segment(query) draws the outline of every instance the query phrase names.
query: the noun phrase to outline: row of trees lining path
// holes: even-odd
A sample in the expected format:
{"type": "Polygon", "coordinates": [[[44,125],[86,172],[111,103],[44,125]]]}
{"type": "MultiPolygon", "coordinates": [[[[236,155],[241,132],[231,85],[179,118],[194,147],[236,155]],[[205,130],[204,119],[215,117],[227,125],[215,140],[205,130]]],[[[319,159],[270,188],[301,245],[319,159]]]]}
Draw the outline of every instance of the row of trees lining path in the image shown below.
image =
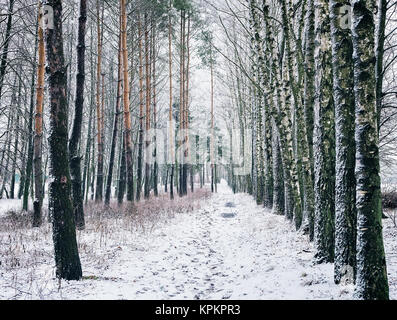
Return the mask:
{"type": "MultiPolygon", "coordinates": [[[[225,35],[225,51],[219,44],[214,48],[224,59],[228,67],[226,82],[232,107],[228,111],[230,136],[233,127],[252,128],[252,172],[247,176],[234,175],[233,164],[229,169],[228,182],[235,192],[247,192],[253,195],[259,205],[272,209],[273,213],[285,215],[295,226],[297,231],[305,233],[314,242],[316,263],[334,263],[335,284],[356,284],[355,297],[359,299],[389,299],[389,292],[382,231],[382,211],[380,165],[380,141],[385,140],[385,126],[392,116],[387,110],[392,104],[388,98],[391,84],[385,81],[391,62],[385,63],[385,52],[392,50],[390,38],[395,29],[388,21],[394,13],[396,3],[391,1],[359,0],[310,0],[302,1],[280,0],[275,1],[255,0],[233,2],[225,0],[224,4],[211,4],[218,10],[220,28],[225,35]]],[[[241,140],[242,149],[249,142],[242,135],[241,140]]]]}
{"type": "Polygon", "coordinates": [[[258,203],[292,221],[298,231],[303,232],[314,242],[316,263],[335,263],[335,283],[356,283],[356,297],[360,299],[388,299],[388,282],[383,244],[380,166],[380,144],[391,145],[393,141],[393,102],[389,93],[395,91],[388,74],[393,65],[393,31],[388,24],[396,6],[392,0],[302,0],[241,0],[233,2],[223,0],[215,4],[209,1],[177,0],[152,1],[112,0],[46,1],[8,0],[6,14],[1,14],[0,112],[8,124],[1,136],[6,141],[1,151],[1,197],[21,198],[24,210],[28,210],[29,197],[33,198],[33,227],[40,227],[43,221],[42,208],[49,175],[49,212],[53,229],[57,277],[69,280],[81,280],[82,272],[77,246],[76,231],[85,229],[84,204],[92,201],[109,206],[113,195],[120,205],[159,195],[160,184],[172,199],[192,192],[197,178],[202,186],[209,180],[214,193],[220,178],[226,178],[234,192],[247,192],[253,195],[258,203]],[[206,164],[191,165],[187,160],[195,141],[187,132],[202,121],[192,110],[192,71],[195,67],[207,69],[210,79],[210,109],[205,118],[210,132],[205,154],[206,164]],[[237,164],[216,165],[219,154],[233,153],[236,148],[233,138],[234,128],[240,128],[239,150],[250,148],[250,173],[236,174],[237,164]],[[225,125],[230,144],[226,149],[216,147],[221,124],[225,125]],[[160,141],[156,135],[149,140],[146,135],[150,130],[169,128],[169,141],[160,141]],[[159,149],[166,153],[172,164],[159,164],[159,149]],[[20,177],[19,190],[15,192],[17,171],[20,177]],[[246,131],[252,127],[252,138],[246,131]],[[220,92],[216,97],[216,81],[220,92]],[[183,133],[176,137],[176,129],[183,133]]]}

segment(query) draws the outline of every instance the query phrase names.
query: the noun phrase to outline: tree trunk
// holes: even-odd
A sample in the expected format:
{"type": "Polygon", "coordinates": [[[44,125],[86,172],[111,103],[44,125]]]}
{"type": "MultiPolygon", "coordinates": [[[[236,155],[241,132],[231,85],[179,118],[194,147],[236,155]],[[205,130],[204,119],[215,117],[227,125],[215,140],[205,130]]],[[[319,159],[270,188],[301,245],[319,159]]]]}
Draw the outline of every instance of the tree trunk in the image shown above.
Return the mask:
{"type": "Polygon", "coordinates": [[[384,56],[385,32],[386,26],[387,0],[378,0],[378,18],[376,40],[376,66],[375,70],[376,80],[376,99],[378,134],[379,135],[381,120],[381,115],[383,99],[383,84],[384,72],[383,68],[384,56]]]}
{"type": "MultiPolygon", "coordinates": [[[[17,115],[15,129],[14,151],[13,155],[12,166],[11,174],[10,195],[10,199],[14,199],[15,197],[15,178],[17,161],[17,157],[19,153],[19,133],[21,129],[20,126],[20,110],[17,110],[17,115]]],[[[18,106],[21,104],[21,92],[22,82],[20,78],[19,82],[18,91],[18,98],[16,102],[18,106]]],[[[20,183],[22,183],[22,174],[20,178],[20,183]]]]}
{"type": "Polygon", "coordinates": [[[148,15],[146,12],[144,19],[145,33],[144,31],[145,43],[145,64],[146,84],[145,88],[146,104],[145,135],[145,175],[144,198],[149,200],[150,194],[150,159],[151,155],[149,154],[151,141],[150,140],[149,132],[151,128],[151,76],[150,47],[150,32],[148,15]]]}
{"type": "Polygon", "coordinates": [[[56,274],[58,278],[68,280],[80,280],[82,277],[82,271],[78,251],[73,213],[73,205],[71,199],[71,181],[69,169],[68,142],[68,132],[67,128],[68,114],[67,98],[66,96],[67,82],[66,67],[64,63],[64,58],[62,28],[62,0],[50,0],[46,3],[53,8],[54,18],[54,28],[46,30],[47,71],[49,84],[50,106],[50,133],[49,137],[50,165],[50,174],[52,178],[50,185],[50,189],[49,210],[53,227],[53,236],[56,267],[56,274]]]}
{"type": "Polygon", "coordinates": [[[316,250],[315,258],[317,263],[330,263],[334,261],[335,202],[335,128],[334,105],[333,99],[332,56],[329,11],[329,0],[318,0],[315,5],[315,31],[316,35],[315,46],[315,66],[316,70],[315,93],[315,135],[314,139],[315,143],[314,149],[315,161],[315,237],[314,241],[316,250]]]}
{"type": "MultiPolygon", "coordinates": [[[[34,101],[34,95],[35,91],[34,89],[35,85],[36,73],[36,63],[34,63],[33,66],[31,82],[30,103],[29,113],[28,134],[28,149],[27,151],[28,155],[25,174],[26,176],[23,195],[23,210],[26,211],[28,210],[29,190],[31,186],[32,175],[33,167],[33,155],[34,151],[33,140],[33,123],[34,101]]],[[[37,19],[36,31],[34,57],[34,61],[36,61],[38,48],[38,21],[37,19]]]]}
{"type": "Polygon", "coordinates": [[[143,68],[143,36],[141,18],[139,13],[138,21],[139,55],[139,99],[140,103],[139,122],[138,152],[137,176],[137,180],[136,197],[137,201],[140,201],[141,197],[142,189],[143,153],[143,130],[144,123],[143,125],[144,117],[144,100],[143,83],[144,79],[143,68]]]}
{"type": "Polygon", "coordinates": [[[113,133],[112,138],[111,151],[109,163],[107,183],[105,197],[105,205],[110,205],[111,189],[113,177],[114,161],[115,157],[117,140],[118,136],[119,118],[121,113],[120,106],[120,102],[122,94],[122,82],[121,67],[122,61],[121,38],[121,33],[120,31],[119,39],[119,43],[118,66],[118,76],[117,95],[116,99],[114,116],[113,133]]]}
{"type": "Polygon", "coordinates": [[[333,65],[335,113],[336,137],[336,169],[335,212],[335,260],[334,277],[337,284],[341,283],[345,284],[347,283],[354,284],[355,280],[356,264],[356,215],[355,204],[356,200],[355,165],[355,115],[353,57],[353,48],[350,28],[341,24],[340,13],[341,7],[345,5],[345,0],[330,0],[330,7],[333,65]]]}
{"type": "Polygon", "coordinates": [[[9,3],[8,12],[7,25],[5,33],[3,48],[3,51],[1,59],[0,68],[0,100],[1,102],[2,90],[4,81],[4,77],[6,73],[6,71],[8,60],[7,62],[9,48],[9,44],[12,36],[11,33],[12,24],[13,12],[13,8],[15,1],[16,0],[10,0],[9,3]]]}
{"type": "Polygon", "coordinates": [[[34,208],[33,223],[33,227],[40,227],[42,222],[42,215],[43,189],[42,155],[43,125],[43,113],[45,70],[45,48],[44,41],[41,2],[39,2],[38,44],[38,58],[37,79],[36,102],[35,125],[34,148],[34,171],[35,193],[34,208]]]}
{"type": "Polygon", "coordinates": [[[153,120],[154,130],[155,130],[153,139],[154,147],[153,155],[154,159],[153,178],[153,184],[154,196],[158,198],[158,175],[159,167],[158,169],[157,146],[157,117],[158,119],[157,110],[157,85],[156,80],[157,82],[156,58],[157,60],[156,53],[156,23],[154,20],[153,24],[152,39],[152,62],[153,70],[152,75],[153,109],[153,120]]]}
{"type": "Polygon", "coordinates": [[[314,61],[315,39],[315,31],[314,18],[315,14],[314,7],[314,0],[308,0],[307,4],[307,8],[305,30],[305,55],[304,68],[305,72],[304,79],[304,113],[307,131],[307,138],[309,149],[309,156],[311,167],[311,174],[314,179],[314,164],[313,145],[314,123],[314,96],[315,84],[314,61]]]}
{"type": "Polygon", "coordinates": [[[169,54],[168,58],[169,66],[169,159],[171,164],[170,183],[170,197],[172,201],[174,198],[174,168],[175,163],[174,150],[174,136],[173,131],[174,133],[173,110],[173,81],[172,58],[172,23],[171,16],[172,4],[172,0],[170,0],[169,8],[168,21],[168,38],[169,54]]]}
{"type": "Polygon", "coordinates": [[[87,0],[80,0],[80,12],[78,33],[77,54],[77,61],[76,88],[75,112],[72,133],[69,143],[70,169],[71,173],[74,215],[77,229],[83,230],[85,226],[81,177],[81,156],[79,153],[79,146],[81,138],[83,112],[84,104],[85,63],[85,52],[86,48],[85,43],[85,35],[87,16],[87,0]]]}
{"type": "Polygon", "coordinates": [[[357,210],[357,275],[355,296],[360,299],[367,300],[389,300],[389,291],[382,231],[382,216],[381,187],[379,157],[379,142],[377,126],[376,93],[375,62],[375,42],[374,38],[375,28],[374,20],[375,0],[353,0],[352,32],[353,44],[354,78],[354,85],[356,112],[356,128],[355,132],[356,142],[356,162],[357,198],[356,202],[357,210]]]}
{"type": "Polygon", "coordinates": [[[96,8],[97,16],[97,56],[98,54],[97,63],[97,71],[96,80],[97,84],[96,91],[96,101],[97,123],[97,176],[96,185],[95,202],[101,202],[103,198],[103,185],[104,159],[104,146],[103,141],[104,135],[103,120],[104,114],[102,113],[101,100],[101,83],[102,51],[102,39],[101,20],[103,25],[103,15],[101,19],[100,12],[99,0],[97,0],[96,8]]]}

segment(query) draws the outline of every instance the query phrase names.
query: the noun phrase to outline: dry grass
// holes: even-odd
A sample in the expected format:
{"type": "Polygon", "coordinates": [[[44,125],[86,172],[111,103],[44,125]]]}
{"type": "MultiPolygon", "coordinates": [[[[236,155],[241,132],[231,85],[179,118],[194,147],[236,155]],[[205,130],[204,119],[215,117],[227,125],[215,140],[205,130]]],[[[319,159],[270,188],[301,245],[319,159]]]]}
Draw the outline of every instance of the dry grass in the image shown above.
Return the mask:
{"type": "MultiPolygon", "coordinates": [[[[181,198],[177,196],[172,202],[167,194],[132,204],[125,204],[120,207],[113,201],[109,207],[91,202],[85,207],[86,223],[86,230],[77,232],[80,257],[84,269],[96,270],[94,275],[90,275],[85,272],[86,280],[100,275],[100,270],[106,270],[120,253],[122,246],[136,246],[134,239],[143,238],[151,233],[159,226],[165,223],[172,223],[172,219],[179,214],[192,212],[200,208],[201,204],[211,196],[211,192],[206,189],[198,190],[194,193],[189,193],[187,197],[181,198]]],[[[43,213],[45,220],[42,227],[37,229],[31,229],[32,214],[10,211],[0,219],[0,287],[5,287],[0,294],[0,299],[45,299],[59,291],[55,276],[51,225],[48,220],[48,212],[46,208],[43,213]]],[[[135,248],[139,250],[146,250],[146,248],[135,248]]]]}

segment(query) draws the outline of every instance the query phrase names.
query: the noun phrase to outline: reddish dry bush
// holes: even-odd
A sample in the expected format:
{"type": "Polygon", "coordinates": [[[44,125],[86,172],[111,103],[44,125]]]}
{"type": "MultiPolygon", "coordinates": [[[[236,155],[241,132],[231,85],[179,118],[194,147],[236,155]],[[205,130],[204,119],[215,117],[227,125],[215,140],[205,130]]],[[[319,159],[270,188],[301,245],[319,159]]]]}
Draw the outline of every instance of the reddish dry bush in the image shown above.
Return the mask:
{"type": "Polygon", "coordinates": [[[92,202],[88,203],[85,208],[86,219],[88,227],[92,228],[96,231],[102,232],[105,225],[102,220],[115,219],[119,219],[129,230],[138,227],[144,230],[148,229],[152,230],[161,220],[167,220],[174,217],[177,213],[186,213],[191,212],[200,208],[200,202],[206,200],[211,197],[211,192],[207,189],[199,189],[193,193],[189,192],[187,196],[181,198],[176,195],[175,199],[171,200],[168,194],[162,194],[157,197],[152,197],[147,200],[143,200],[139,202],[125,203],[120,206],[116,201],[112,201],[110,205],[106,206],[92,202]]]}
{"type": "MultiPolygon", "coordinates": [[[[0,232],[7,232],[11,230],[18,230],[29,229],[32,227],[33,219],[33,212],[29,211],[29,212],[24,211],[10,210],[4,214],[0,219],[0,232]]],[[[43,206],[42,213],[43,221],[48,220],[48,209],[43,206]]]]}

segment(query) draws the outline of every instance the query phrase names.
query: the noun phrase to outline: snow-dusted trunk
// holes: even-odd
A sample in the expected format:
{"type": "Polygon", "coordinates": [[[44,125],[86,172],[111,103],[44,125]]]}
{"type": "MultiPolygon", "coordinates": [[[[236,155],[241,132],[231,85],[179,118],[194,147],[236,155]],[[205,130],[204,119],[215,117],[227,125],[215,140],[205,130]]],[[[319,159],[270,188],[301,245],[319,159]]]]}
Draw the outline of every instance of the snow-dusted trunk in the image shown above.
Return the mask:
{"type": "Polygon", "coordinates": [[[334,227],[335,205],[334,201],[335,187],[335,131],[333,93],[332,62],[332,54],[330,28],[329,7],[329,0],[316,0],[315,5],[315,70],[316,74],[315,87],[315,103],[314,107],[315,121],[314,151],[315,163],[315,244],[316,252],[315,256],[316,262],[321,263],[333,262],[334,258],[334,227]]]}
{"type": "MultiPolygon", "coordinates": [[[[271,203],[270,194],[271,196],[271,188],[265,188],[265,181],[267,181],[266,187],[272,179],[272,174],[267,178],[265,174],[265,151],[269,151],[269,141],[264,138],[265,133],[264,126],[264,110],[265,102],[267,98],[264,94],[264,89],[268,84],[266,74],[267,73],[261,33],[262,27],[260,17],[258,13],[258,5],[256,0],[249,0],[250,12],[250,20],[252,36],[251,42],[253,59],[256,62],[254,67],[255,70],[258,88],[254,88],[255,95],[254,96],[255,105],[256,109],[253,115],[256,123],[255,132],[255,153],[256,157],[254,162],[256,169],[254,177],[256,177],[256,199],[258,204],[266,203],[268,207],[271,203]],[[265,193],[267,197],[265,201],[265,193]],[[265,140],[267,144],[265,147],[265,140]]],[[[268,174],[269,170],[266,173],[268,174]]]]}
{"type": "Polygon", "coordinates": [[[272,149],[273,131],[272,127],[270,107],[268,102],[266,102],[264,110],[264,156],[265,160],[264,175],[264,188],[263,203],[266,208],[272,208],[273,204],[273,187],[274,183],[273,166],[273,147],[272,149]]]}
{"type": "MultiPolygon", "coordinates": [[[[301,227],[303,231],[309,234],[311,241],[314,237],[314,196],[311,161],[310,156],[310,149],[306,123],[305,118],[305,112],[300,95],[299,84],[296,80],[294,74],[293,51],[292,53],[291,37],[294,36],[292,28],[284,27],[286,58],[286,62],[288,69],[290,89],[293,95],[294,99],[296,122],[296,156],[300,181],[301,191],[301,198],[303,202],[302,208],[303,212],[301,216],[295,216],[295,221],[297,228],[301,227]]],[[[289,1],[288,11],[287,15],[287,5],[282,5],[283,11],[282,15],[284,26],[290,26],[293,22],[293,10],[292,3],[289,1]]],[[[310,29],[310,23],[308,27],[310,29]]]]}
{"type": "Polygon", "coordinates": [[[389,292],[382,232],[382,210],[380,181],[379,148],[379,142],[377,126],[376,94],[375,63],[375,44],[374,35],[375,31],[374,16],[376,4],[374,0],[353,0],[352,33],[353,41],[354,85],[356,112],[355,129],[356,145],[356,168],[357,190],[356,196],[357,216],[357,269],[356,290],[355,294],[357,298],[367,300],[384,300],[389,299],[389,292]]]}
{"type": "Polygon", "coordinates": [[[341,8],[346,4],[346,0],[330,0],[333,75],[334,82],[333,86],[334,90],[336,139],[336,169],[335,212],[335,265],[334,274],[336,283],[354,283],[355,279],[356,253],[356,222],[355,199],[356,186],[355,179],[355,142],[354,138],[355,124],[355,111],[353,87],[354,87],[353,74],[353,49],[350,28],[343,23],[342,19],[341,8]]]}
{"type": "Polygon", "coordinates": [[[279,139],[277,135],[277,129],[274,124],[273,135],[273,155],[272,153],[273,159],[273,174],[274,178],[273,185],[273,204],[272,213],[275,214],[280,215],[284,214],[285,210],[284,205],[284,180],[285,182],[284,176],[282,160],[280,152],[280,143],[279,139]]]}
{"type": "Polygon", "coordinates": [[[314,129],[314,83],[315,79],[314,66],[315,31],[314,20],[314,0],[307,0],[307,7],[305,29],[305,55],[304,68],[305,72],[304,79],[304,109],[307,132],[307,137],[309,148],[309,155],[311,166],[312,178],[314,175],[313,137],[314,129]]]}
{"type": "Polygon", "coordinates": [[[53,236],[56,266],[56,274],[58,278],[69,280],[79,280],[82,276],[82,271],[78,251],[73,213],[73,205],[71,199],[71,181],[69,167],[68,142],[68,132],[67,128],[68,116],[68,110],[66,93],[67,85],[67,81],[66,68],[64,58],[62,28],[62,0],[51,0],[46,3],[53,8],[54,18],[54,29],[46,29],[47,74],[48,74],[50,102],[50,121],[49,140],[50,162],[50,173],[52,180],[50,184],[49,197],[49,210],[53,227],[53,236]]]}
{"type": "Polygon", "coordinates": [[[77,228],[81,230],[85,227],[83,202],[81,180],[81,157],[78,150],[81,138],[82,124],[83,117],[84,97],[85,69],[85,52],[86,48],[85,43],[85,35],[87,16],[87,0],[80,0],[80,12],[78,33],[77,54],[77,61],[76,88],[75,113],[72,134],[69,144],[70,162],[70,167],[72,179],[72,188],[73,200],[74,214],[77,228]]]}
{"type": "Polygon", "coordinates": [[[287,181],[286,186],[286,214],[288,218],[293,218],[297,229],[301,228],[302,222],[302,211],[301,192],[299,182],[297,163],[294,154],[293,141],[292,108],[291,104],[293,91],[292,89],[294,78],[293,80],[291,69],[292,53],[290,45],[290,36],[289,23],[286,0],[279,0],[282,9],[283,35],[286,47],[284,61],[282,68],[282,93],[281,95],[280,85],[276,82],[277,100],[281,105],[279,115],[278,125],[280,129],[280,141],[281,150],[285,172],[285,177],[287,181]]]}
{"type": "Polygon", "coordinates": [[[386,36],[385,34],[388,2],[387,0],[378,0],[378,18],[376,34],[376,67],[375,71],[376,75],[376,101],[377,115],[378,135],[380,129],[381,119],[381,115],[383,99],[383,89],[384,67],[384,51],[386,36]]]}

